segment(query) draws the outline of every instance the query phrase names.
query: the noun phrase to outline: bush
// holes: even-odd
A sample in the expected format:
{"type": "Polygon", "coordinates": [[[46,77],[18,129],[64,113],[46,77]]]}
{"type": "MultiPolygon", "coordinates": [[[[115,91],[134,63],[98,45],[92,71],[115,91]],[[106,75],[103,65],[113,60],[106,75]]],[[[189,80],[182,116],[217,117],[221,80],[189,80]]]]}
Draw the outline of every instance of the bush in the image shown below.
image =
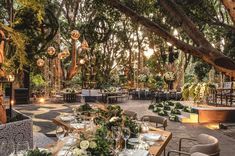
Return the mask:
{"type": "Polygon", "coordinates": [[[171,112],[171,114],[176,115],[174,114],[180,115],[181,115],[181,114],[180,110],[176,109],[172,109],[171,112]]]}
{"type": "Polygon", "coordinates": [[[184,113],[185,112],[191,113],[192,112],[192,108],[187,106],[186,105],[183,109],[184,113]]]}
{"type": "Polygon", "coordinates": [[[177,102],[176,104],[175,102],[175,107],[173,108],[178,109],[183,109],[184,107],[181,103],[177,102]]]}
{"type": "Polygon", "coordinates": [[[161,116],[168,116],[168,115],[167,111],[163,110],[162,110],[158,112],[158,115],[161,116]]]}
{"type": "Polygon", "coordinates": [[[170,121],[174,121],[178,122],[179,120],[178,116],[174,115],[169,115],[169,119],[170,121]]]}
{"type": "Polygon", "coordinates": [[[163,109],[166,110],[171,110],[171,107],[167,105],[168,106],[164,106],[163,109]]]}
{"type": "Polygon", "coordinates": [[[158,107],[154,107],[153,112],[159,112],[163,110],[163,109],[158,107]]]}
{"type": "Polygon", "coordinates": [[[150,105],[149,105],[148,109],[151,110],[155,109],[154,108],[154,105],[152,104],[150,105]]]}
{"type": "Polygon", "coordinates": [[[170,101],[168,101],[168,105],[170,106],[174,106],[176,104],[174,102],[170,101]]]}

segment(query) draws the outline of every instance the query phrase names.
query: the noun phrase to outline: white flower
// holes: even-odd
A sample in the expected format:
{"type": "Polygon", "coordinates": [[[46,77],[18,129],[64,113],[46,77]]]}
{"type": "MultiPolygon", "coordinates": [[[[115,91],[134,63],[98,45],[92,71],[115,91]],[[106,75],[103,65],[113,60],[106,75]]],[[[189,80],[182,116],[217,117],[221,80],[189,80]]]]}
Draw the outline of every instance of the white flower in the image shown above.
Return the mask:
{"type": "Polygon", "coordinates": [[[80,148],[84,150],[86,150],[89,146],[89,141],[88,140],[84,140],[80,142],[80,148]]]}
{"type": "Polygon", "coordinates": [[[118,120],[120,118],[118,117],[113,117],[108,121],[110,122],[114,122],[118,120]]]}
{"type": "Polygon", "coordinates": [[[96,148],[97,146],[96,142],[92,141],[91,140],[89,147],[92,149],[96,148]]]}
{"type": "Polygon", "coordinates": [[[87,156],[88,155],[86,151],[79,148],[75,148],[73,151],[73,155],[76,156],[87,156]]]}

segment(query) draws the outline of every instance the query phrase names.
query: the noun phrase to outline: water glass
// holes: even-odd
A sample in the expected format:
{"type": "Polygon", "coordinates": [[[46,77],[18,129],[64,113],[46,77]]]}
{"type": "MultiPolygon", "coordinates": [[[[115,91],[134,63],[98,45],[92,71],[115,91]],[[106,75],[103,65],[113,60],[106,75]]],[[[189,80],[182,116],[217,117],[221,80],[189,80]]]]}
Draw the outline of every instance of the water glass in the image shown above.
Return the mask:
{"type": "Polygon", "coordinates": [[[16,152],[17,156],[19,155],[19,156],[23,155],[27,154],[26,153],[29,149],[29,142],[27,141],[21,141],[23,142],[18,142],[16,148],[16,152]]]}

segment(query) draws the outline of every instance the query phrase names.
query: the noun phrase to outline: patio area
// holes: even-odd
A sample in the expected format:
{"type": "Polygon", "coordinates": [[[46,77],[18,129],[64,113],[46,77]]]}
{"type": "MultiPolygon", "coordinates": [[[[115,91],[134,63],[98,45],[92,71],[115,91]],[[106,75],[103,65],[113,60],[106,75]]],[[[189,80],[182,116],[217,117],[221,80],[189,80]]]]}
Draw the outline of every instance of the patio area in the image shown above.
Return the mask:
{"type": "MultiPolygon", "coordinates": [[[[167,130],[173,133],[172,139],[166,149],[167,151],[173,149],[177,150],[178,148],[179,138],[185,137],[188,138],[196,138],[199,134],[203,133],[211,135],[219,139],[221,151],[221,156],[234,156],[235,149],[230,147],[235,144],[235,129],[231,128],[227,130],[213,130],[208,128],[203,125],[197,124],[183,124],[178,122],[174,122],[168,121],[167,130]]],[[[45,134],[49,134],[48,136],[52,137],[52,139],[56,140],[55,132],[56,126],[51,120],[60,114],[65,113],[72,112],[72,108],[77,105],[79,105],[82,103],[71,103],[57,104],[49,103],[47,104],[36,104],[16,106],[15,108],[28,115],[33,117],[34,125],[34,132],[40,132],[45,134]]],[[[138,118],[144,115],[150,115],[148,114],[157,115],[148,109],[150,102],[149,100],[130,100],[126,102],[119,104],[124,110],[131,110],[138,113],[138,118]]],[[[190,143],[183,149],[187,151],[193,144],[190,143]]]]}

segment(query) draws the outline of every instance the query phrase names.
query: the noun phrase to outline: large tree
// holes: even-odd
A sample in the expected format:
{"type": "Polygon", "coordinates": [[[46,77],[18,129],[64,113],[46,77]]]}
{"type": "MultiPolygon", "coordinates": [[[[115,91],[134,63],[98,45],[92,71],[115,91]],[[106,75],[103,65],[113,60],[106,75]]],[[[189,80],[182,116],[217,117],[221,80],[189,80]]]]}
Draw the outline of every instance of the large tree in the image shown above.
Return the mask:
{"type": "Polygon", "coordinates": [[[150,31],[161,37],[183,51],[201,59],[215,67],[219,71],[220,71],[229,76],[235,77],[235,65],[234,61],[212,46],[212,44],[207,40],[203,34],[186,14],[182,8],[172,0],[158,0],[158,2],[163,9],[167,11],[170,16],[175,19],[175,20],[181,27],[183,31],[187,34],[189,38],[191,38],[194,44],[192,45],[184,42],[176,38],[157,23],[152,21],[149,19],[131,9],[118,0],[103,0],[106,4],[118,10],[123,13],[127,16],[131,18],[133,22],[139,23],[143,25],[150,31]]]}

